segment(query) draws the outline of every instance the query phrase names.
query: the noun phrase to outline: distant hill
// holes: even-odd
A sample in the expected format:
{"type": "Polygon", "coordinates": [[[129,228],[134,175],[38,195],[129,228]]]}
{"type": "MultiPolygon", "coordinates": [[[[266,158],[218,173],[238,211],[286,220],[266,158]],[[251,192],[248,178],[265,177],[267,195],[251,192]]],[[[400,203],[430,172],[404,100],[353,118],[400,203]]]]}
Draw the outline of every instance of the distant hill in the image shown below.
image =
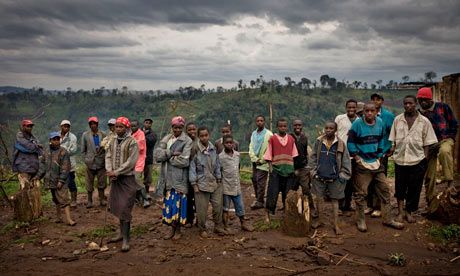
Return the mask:
{"type": "MultiPolygon", "coordinates": [[[[197,89],[178,94],[152,95],[136,95],[114,94],[106,96],[87,93],[64,93],[60,95],[52,95],[41,93],[10,93],[0,96],[0,123],[2,127],[2,134],[10,149],[21,119],[33,119],[35,124],[34,133],[41,142],[46,143],[48,134],[59,129],[59,123],[65,118],[72,122],[72,131],[79,139],[82,133],[88,129],[87,120],[90,116],[97,116],[100,121],[100,129],[107,130],[106,122],[110,119],[125,116],[131,120],[136,119],[142,122],[146,118],[153,118],[153,129],[159,134],[169,131],[171,118],[176,115],[182,115],[187,122],[193,121],[198,125],[206,125],[210,128],[212,141],[220,137],[220,126],[230,120],[235,138],[240,142],[242,151],[247,151],[251,133],[255,128],[254,118],[261,113],[267,118],[267,128],[269,117],[269,102],[273,105],[274,129],[276,120],[280,118],[286,118],[290,121],[296,118],[302,119],[305,125],[304,129],[310,139],[310,144],[317,136],[315,125],[323,126],[326,121],[334,120],[335,116],[345,112],[344,103],[350,98],[366,102],[375,90],[360,90],[350,89],[336,90],[320,88],[306,90],[295,87],[283,87],[279,89],[262,93],[260,88],[250,88],[238,91],[207,93],[197,89]]],[[[395,90],[378,90],[385,98],[385,107],[395,114],[402,112],[402,98],[411,91],[399,92],[395,90]]]]}
{"type": "Polygon", "coordinates": [[[20,93],[25,91],[26,89],[26,88],[11,86],[0,86],[0,93],[20,93]]]}

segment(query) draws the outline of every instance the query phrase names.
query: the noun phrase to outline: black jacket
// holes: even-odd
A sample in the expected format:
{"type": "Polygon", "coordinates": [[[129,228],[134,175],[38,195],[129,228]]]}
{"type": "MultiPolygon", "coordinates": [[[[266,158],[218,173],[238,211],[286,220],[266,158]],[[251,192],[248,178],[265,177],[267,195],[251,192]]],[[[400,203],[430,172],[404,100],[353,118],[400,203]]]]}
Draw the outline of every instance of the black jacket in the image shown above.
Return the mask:
{"type": "Polygon", "coordinates": [[[156,143],[157,139],[157,136],[155,132],[150,129],[148,130],[143,130],[145,134],[146,144],[147,148],[146,152],[146,156],[145,165],[149,165],[153,164],[153,155],[154,147],[156,143]]]}
{"type": "Polygon", "coordinates": [[[300,169],[306,167],[308,163],[308,139],[306,135],[302,133],[301,134],[299,139],[297,140],[296,136],[292,133],[293,134],[289,134],[294,138],[296,146],[298,152],[298,156],[294,158],[294,168],[296,169],[300,169]]]}

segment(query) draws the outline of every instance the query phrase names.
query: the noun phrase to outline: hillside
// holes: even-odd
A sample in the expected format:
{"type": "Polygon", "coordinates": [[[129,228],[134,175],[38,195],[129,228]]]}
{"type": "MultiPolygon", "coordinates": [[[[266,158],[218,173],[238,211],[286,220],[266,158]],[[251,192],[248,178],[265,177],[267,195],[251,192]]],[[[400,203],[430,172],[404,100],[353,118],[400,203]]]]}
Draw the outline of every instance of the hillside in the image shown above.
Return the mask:
{"type": "MultiPolygon", "coordinates": [[[[234,131],[234,135],[241,145],[242,151],[246,151],[251,133],[255,127],[254,121],[255,115],[262,114],[269,118],[269,101],[273,104],[273,121],[283,117],[289,120],[296,118],[302,119],[305,124],[304,130],[311,139],[316,137],[315,125],[322,126],[326,121],[334,119],[337,114],[345,113],[344,104],[350,97],[360,101],[369,101],[369,96],[377,90],[360,90],[346,89],[339,91],[328,89],[301,90],[295,87],[284,87],[277,91],[262,93],[259,88],[225,92],[207,93],[197,90],[187,93],[162,95],[158,96],[114,94],[109,96],[85,93],[68,93],[60,95],[50,95],[29,92],[9,94],[0,96],[0,123],[2,127],[2,135],[11,150],[14,136],[22,119],[34,119],[35,127],[33,132],[42,143],[46,142],[48,133],[59,128],[60,120],[69,119],[72,123],[72,130],[79,138],[83,132],[88,129],[87,120],[90,116],[97,116],[100,120],[102,129],[107,130],[106,123],[108,119],[123,116],[142,121],[148,117],[153,119],[153,129],[159,134],[168,131],[171,117],[175,115],[183,115],[187,123],[193,121],[198,125],[206,125],[210,128],[212,140],[217,139],[220,135],[220,125],[230,120],[234,131]]],[[[385,105],[391,111],[396,114],[402,111],[401,97],[411,93],[392,90],[377,91],[385,97],[385,105]]]]}

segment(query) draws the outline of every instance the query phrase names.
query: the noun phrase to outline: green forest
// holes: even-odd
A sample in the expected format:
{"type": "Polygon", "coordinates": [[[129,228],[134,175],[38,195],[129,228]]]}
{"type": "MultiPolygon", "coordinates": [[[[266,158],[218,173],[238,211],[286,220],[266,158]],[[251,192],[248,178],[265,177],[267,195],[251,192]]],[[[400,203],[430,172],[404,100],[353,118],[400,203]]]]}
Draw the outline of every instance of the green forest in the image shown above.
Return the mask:
{"type": "MultiPolygon", "coordinates": [[[[317,135],[315,125],[322,127],[327,120],[334,120],[335,116],[345,112],[345,102],[351,98],[368,103],[371,93],[379,92],[385,97],[384,107],[396,114],[402,112],[402,98],[407,94],[415,94],[416,91],[361,89],[348,88],[344,89],[320,88],[304,89],[300,87],[285,85],[273,89],[261,87],[233,89],[229,91],[219,89],[211,93],[198,88],[179,89],[177,93],[160,95],[142,94],[112,93],[108,95],[86,92],[70,92],[53,95],[37,91],[27,91],[20,93],[11,93],[0,96],[0,120],[2,136],[7,148],[11,151],[15,133],[18,129],[22,119],[32,119],[35,124],[33,132],[41,143],[46,143],[48,133],[59,130],[59,123],[65,118],[72,122],[71,130],[79,139],[88,126],[87,121],[90,116],[97,116],[100,121],[100,129],[107,130],[106,122],[111,118],[122,116],[135,120],[153,119],[153,128],[159,137],[169,131],[170,118],[177,115],[183,116],[186,122],[194,121],[198,126],[205,125],[210,128],[212,141],[220,137],[220,126],[230,120],[235,138],[240,142],[241,151],[247,151],[251,133],[255,128],[254,118],[261,113],[267,118],[267,128],[269,128],[269,106],[272,102],[274,127],[277,119],[284,118],[290,120],[300,117],[304,122],[304,131],[310,139],[310,144],[317,135]]],[[[2,161],[6,162],[4,150],[2,152],[2,161]]]]}

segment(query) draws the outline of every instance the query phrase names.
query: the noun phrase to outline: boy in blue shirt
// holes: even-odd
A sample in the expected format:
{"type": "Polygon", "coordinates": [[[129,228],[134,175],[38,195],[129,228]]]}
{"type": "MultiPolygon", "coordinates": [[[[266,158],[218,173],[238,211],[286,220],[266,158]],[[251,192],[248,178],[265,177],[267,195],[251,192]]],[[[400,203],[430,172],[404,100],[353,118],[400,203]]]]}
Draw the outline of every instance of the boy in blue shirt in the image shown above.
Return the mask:
{"type": "Polygon", "coordinates": [[[364,106],[364,117],[354,122],[349,132],[347,144],[350,154],[356,161],[356,170],[354,174],[354,194],[358,216],[357,227],[359,231],[363,232],[367,231],[367,226],[365,222],[365,217],[364,210],[368,187],[372,180],[375,182],[375,190],[381,202],[382,216],[384,225],[398,229],[404,228],[404,224],[399,222],[394,221],[391,217],[390,192],[390,188],[387,182],[384,166],[381,161],[384,149],[384,125],[381,119],[377,117],[377,110],[374,103],[369,103],[364,106]]]}

